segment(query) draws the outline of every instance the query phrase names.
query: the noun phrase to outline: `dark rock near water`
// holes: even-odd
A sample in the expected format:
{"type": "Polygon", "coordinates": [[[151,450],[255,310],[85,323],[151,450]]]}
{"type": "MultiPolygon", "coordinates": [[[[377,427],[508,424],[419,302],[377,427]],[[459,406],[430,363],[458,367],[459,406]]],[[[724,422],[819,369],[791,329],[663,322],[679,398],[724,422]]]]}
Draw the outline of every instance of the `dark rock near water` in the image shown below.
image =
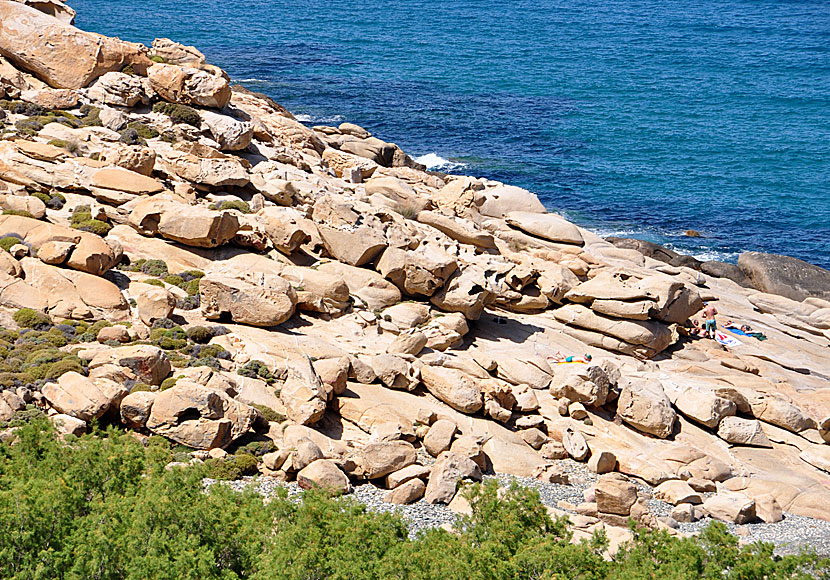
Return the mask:
{"type": "Polygon", "coordinates": [[[648,241],[630,238],[609,237],[605,240],[619,248],[636,250],[648,257],[671,264],[674,259],[679,257],[679,254],[658,244],[648,241]]]}
{"type": "Polygon", "coordinates": [[[768,293],[777,294],[794,300],[801,301],[808,297],[817,297],[825,300],[830,299],[830,271],[796,258],[785,256],[755,252],[745,252],[739,256],[738,265],[757,289],[768,293]]]}
{"type": "Polygon", "coordinates": [[[705,274],[715,277],[729,279],[744,287],[752,287],[751,282],[740,268],[734,264],[717,261],[708,261],[701,263],[700,270],[705,274]]]}

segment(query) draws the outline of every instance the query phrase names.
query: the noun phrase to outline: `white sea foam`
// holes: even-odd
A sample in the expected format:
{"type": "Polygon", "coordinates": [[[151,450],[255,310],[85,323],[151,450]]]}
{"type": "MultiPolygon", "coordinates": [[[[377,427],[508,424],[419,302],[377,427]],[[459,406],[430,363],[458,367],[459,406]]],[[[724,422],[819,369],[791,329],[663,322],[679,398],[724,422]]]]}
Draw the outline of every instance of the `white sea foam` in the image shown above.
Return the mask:
{"type": "Polygon", "coordinates": [[[317,124],[325,124],[342,123],[345,119],[342,115],[338,115],[318,117],[306,114],[295,114],[295,118],[302,123],[317,124]]]}
{"type": "Polygon", "coordinates": [[[462,163],[453,162],[442,157],[434,153],[429,153],[415,158],[414,160],[418,163],[425,165],[430,170],[440,170],[448,172],[460,169],[466,167],[466,164],[462,163]]]}
{"type": "Polygon", "coordinates": [[[244,83],[264,83],[269,81],[267,79],[263,79],[257,78],[251,77],[253,78],[234,79],[235,82],[244,83]]]}

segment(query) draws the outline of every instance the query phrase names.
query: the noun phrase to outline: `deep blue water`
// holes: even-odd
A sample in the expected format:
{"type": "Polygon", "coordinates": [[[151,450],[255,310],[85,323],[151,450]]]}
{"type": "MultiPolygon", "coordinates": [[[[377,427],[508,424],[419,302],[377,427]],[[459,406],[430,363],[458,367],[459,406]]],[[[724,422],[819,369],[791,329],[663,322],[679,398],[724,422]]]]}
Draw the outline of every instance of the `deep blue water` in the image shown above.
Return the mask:
{"type": "Polygon", "coordinates": [[[195,45],[249,89],[265,92],[308,123],[356,122],[415,156],[431,154],[465,166],[457,171],[521,185],[537,193],[546,205],[599,232],[644,237],[710,258],[733,259],[744,249],[793,255],[830,268],[830,3],[826,0],[628,0],[522,0],[449,2],[439,0],[351,1],[333,0],[219,2],[211,0],[70,0],[82,28],[149,44],[156,35],[195,45]],[[704,239],[684,238],[683,232],[690,228],[703,232],[704,239]]]}

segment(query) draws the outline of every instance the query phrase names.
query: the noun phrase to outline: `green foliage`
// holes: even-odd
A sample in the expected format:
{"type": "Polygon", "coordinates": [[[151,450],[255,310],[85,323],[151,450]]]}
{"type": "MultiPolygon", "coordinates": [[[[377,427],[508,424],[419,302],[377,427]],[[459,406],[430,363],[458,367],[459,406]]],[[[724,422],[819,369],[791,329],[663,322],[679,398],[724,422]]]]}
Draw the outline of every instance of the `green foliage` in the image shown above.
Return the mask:
{"type": "Polygon", "coordinates": [[[224,200],[219,203],[211,204],[210,209],[222,211],[223,210],[236,210],[246,214],[252,213],[248,203],[242,200],[224,200]]]}
{"type": "Polygon", "coordinates": [[[156,63],[167,63],[167,59],[159,55],[154,55],[150,57],[150,60],[156,63]]]}
{"type": "Polygon", "coordinates": [[[140,271],[151,276],[165,276],[168,272],[168,268],[164,260],[154,259],[144,261],[140,267],[140,271]]]}
{"type": "Polygon", "coordinates": [[[136,73],[131,63],[127,63],[121,70],[122,73],[132,76],[134,76],[136,73]]]}
{"type": "Polygon", "coordinates": [[[82,117],[80,120],[80,126],[84,127],[97,126],[102,126],[102,123],[100,119],[100,108],[89,105],[83,105],[80,109],[82,117]]]}
{"type": "Polygon", "coordinates": [[[179,378],[169,377],[164,379],[161,384],[159,388],[160,391],[163,391],[173,387],[176,383],[179,378]]]}
{"type": "Polygon", "coordinates": [[[12,317],[16,324],[23,328],[41,329],[50,327],[52,324],[51,318],[46,314],[30,308],[23,308],[16,311],[12,317]]]}
{"type": "Polygon", "coordinates": [[[8,252],[14,245],[22,243],[22,241],[20,238],[13,236],[4,236],[0,241],[0,248],[8,252]]]}
{"type": "Polygon", "coordinates": [[[254,359],[245,364],[245,365],[237,370],[237,374],[251,378],[257,378],[265,380],[267,382],[271,382],[275,379],[274,375],[270,372],[265,364],[261,361],[254,359]]]}
{"type": "Polygon", "coordinates": [[[165,286],[164,282],[158,279],[150,278],[152,279],[147,279],[141,282],[150,285],[152,285],[164,288],[165,286]]]}
{"type": "Polygon", "coordinates": [[[164,469],[171,460],[189,461],[188,450],[153,435],[144,447],[131,436],[113,429],[60,443],[47,419],[34,412],[20,423],[15,444],[0,443],[0,577],[11,580],[38,578],[125,580],[273,580],[351,579],[450,580],[635,580],[700,578],[704,580],[827,580],[830,576],[829,562],[807,555],[774,557],[769,544],[742,545],[719,524],[713,524],[697,538],[673,538],[666,533],[636,530],[633,541],[608,562],[601,556],[607,542],[600,536],[573,545],[562,520],[551,520],[533,491],[513,486],[500,496],[493,482],[469,491],[472,513],[458,521],[456,534],[437,528],[410,538],[400,517],[373,512],[350,498],[332,498],[322,491],[306,492],[300,501],[289,500],[283,490],[267,503],[253,492],[238,493],[219,483],[204,491],[201,478],[206,475],[228,479],[255,472],[256,456],[265,447],[249,444],[222,460],[209,460],[206,465],[164,469]]]}
{"type": "Polygon", "coordinates": [[[279,413],[270,407],[260,404],[253,404],[252,406],[260,412],[265,420],[269,422],[275,422],[280,423],[286,420],[286,417],[282,414],[279,413]]]}
{"type": "Polygon", "coordinates": [[[91,232],[104,237],[112,228],[109,224],[101,220],[93,219],[90,206],[86,205],[80,205],[75,207],[70,218],[70,226],[75,229],[91,232]]]}
{"type": "Polygon", "coordinates": [[[159,134],[157,130],[141,122],[131,122],[126,126],[128,127],[120,131],[120,141],[131,145],[142,144],[147,139],[157,138],[159,134]]]}
{"type": "Polygon", "coordinates": [[[3,215],[10,215],[21,216],[31,218],[35,217],[29,212],[24,210],[7,209],[3,211],[3,215]]]}
{"type": "Polygon", "coordinates": [[[198,344],[204,344],[210,341],[213,335],[209,328],[202,326],[193,326],[186,331],[187,338],[198,344]]]}
{"type": "Polygon", "coordinates": [[[196,110],[188,106],[176,103],[162,102],[158,102],[153,107],[153,111],[167,115],[174,124],[184,123],[199,128],[201,124],[201,118],[196,110]]]}
{"type": "Polygon", "coordinates": [[[252,455],[245,453],[234,455],[229,455],[220,459],[211,459],[206,462],[207,470],[207,476],[219,480],[235,480],[240,478],[245,475],[254,475],[257,471],[257,458],[252,455]]]}

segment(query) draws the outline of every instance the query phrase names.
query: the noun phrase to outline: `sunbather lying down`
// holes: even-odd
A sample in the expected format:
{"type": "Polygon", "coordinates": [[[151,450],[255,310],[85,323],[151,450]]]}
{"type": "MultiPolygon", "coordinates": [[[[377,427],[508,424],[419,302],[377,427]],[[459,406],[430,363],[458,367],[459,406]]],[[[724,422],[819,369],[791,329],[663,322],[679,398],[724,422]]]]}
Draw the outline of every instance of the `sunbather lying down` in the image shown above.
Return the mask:
{"type": "Polygon", "coordinates": [[[724,325],[725,328],[730,329],[738,329],[746,333],[752,331],[752,329],[748,324],[739,325],[731,321],[727,321],[724,325]]]}
{"type": "Polygon", "coordinates": [[[549,364],[583,363],[586,364],[592,360],[592,356],[590,354],[586,354],[582,357],[576,356],[565,356],[559,351],[558,351],[552,355],[547,356],[546,359],[549,364]]]}

